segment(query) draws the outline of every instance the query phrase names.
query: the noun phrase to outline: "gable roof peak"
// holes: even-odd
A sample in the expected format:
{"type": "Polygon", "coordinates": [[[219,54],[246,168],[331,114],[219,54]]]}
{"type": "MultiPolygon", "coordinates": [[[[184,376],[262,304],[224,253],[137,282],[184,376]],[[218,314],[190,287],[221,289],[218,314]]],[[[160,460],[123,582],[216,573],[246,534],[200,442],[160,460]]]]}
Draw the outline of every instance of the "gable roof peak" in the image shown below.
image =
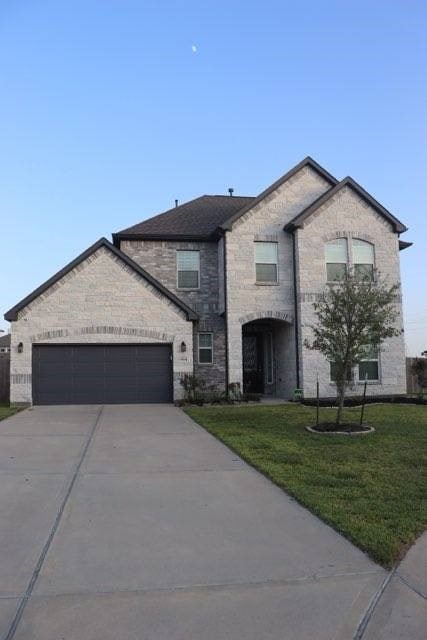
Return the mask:
{"type": "Polygon", "coordinates": [[[395,233],[404,233],[408,228],[402,223],[389,211],[384,207],[359,184],[350,176],[347,176],[336,184],[286,224],[284,228],[285,231],[292,232],[297,228],[303,227],[305,223],[317,209],[323,205],[346,186],[350,187],[356,194],[366,202],[379,214],[390,223],[395,233]]]}
{"type": "Polygon", "coordinates": [[[54,284],[78,265],[102,247],[107,249],[127,265],[178,307],[187,315],[187,320],[198,320],[198,314],[144,269],[124,253],[117,248],[104,237],[102,237],[58,272],[32,292],[4,314],[4,318],[8,321],[12,322],[18,320],[18,312],[25,307],[42,294],[54,284]]]}
{"type": "Polygon", "coordinates": [[[248,211],[254,207],[260,202],[277,189],[284,183],[298,173],[299,171],[308,166],[329,183],[331,187],[336,185],[338,181],[335,177],[326,170],[310,156],[306,156],[306,157],[272,184],[255,198],[232,216],[221,225],[221,229],[226,230],[231,230],[233,223],[248,211]]]}

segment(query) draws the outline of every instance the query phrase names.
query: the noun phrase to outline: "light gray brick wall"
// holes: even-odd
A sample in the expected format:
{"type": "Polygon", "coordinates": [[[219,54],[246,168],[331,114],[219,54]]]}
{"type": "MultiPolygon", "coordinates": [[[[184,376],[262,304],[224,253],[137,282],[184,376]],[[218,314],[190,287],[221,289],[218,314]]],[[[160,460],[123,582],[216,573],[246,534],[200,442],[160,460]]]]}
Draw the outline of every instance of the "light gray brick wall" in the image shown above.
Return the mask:
{"type": "Polygon", "coordinates": [[[201,320],[194,324],[194,372],[207,387],[222,391],[225,389],[225,372],[226,368],[225,359],[225,323],[221,313],[224,309],[220,307],[220,266],[218,258],[218,242],[163,241],[133,240],[121,242],[120,249],[155,277],[165,286],[199,314],[201,320]],[[196,292],[177,289],[176,252],[179,250],[196,250],[200,252],[200,288],[196,292]],[[213,333],[214,345],[214,361],[212,365],[198,363],[198,332],[208,332],[213,333]]]}
{"type": "MultiPolygon", "coordinates": [[[[329,365],[325,358],[317,352],[308,350],[303,346],[304,339],[311,337],[310,325],[316,323],[312,304],[316,297],[325,289],[326,271],[324,252],[324,243],[335,237],[348,237],[350,246],[351,238],[359,238],[374,243],[376,267],[387,278],[389,283],[400,283],[400,266],[397,234],[393,233],[391,225],[363,200],[351,188],[345,187],[319,209],[296,234],[298,270],[298,291],[301,325],[301,364],[302,384],[306,398],[315,395],[316,376],[319,372],[321,396],[336,396],[336,388],[329,380],[329,365]]],[[[386,341],[382,347],[380,355],[381,378],[379,383],[370,383],[368,390],[369,395],[406,393],[405,366],[405,349],[403,334],[386,341]]],[[[399,302],[398,307],[399,312],[398,329],[402,328],[402,308],[399,302]]],[[[360,394],[362,386],[358,384],[350,393],[360,394]]]]}
{"type": "Polygon", "coordinates": [[[20,312],[17,321],[12,322],[11,339],[11,403],[31,403],[32,343],[169,343],[173,344],[174,397],[182,397],[181,376],[193,370],[193,328],[183,312],[122,261],[105,248],[101,248],[81,263],[20,312]],[[181,354],[180,347],[182,340],[188,345],[187,353],[181,354]],[[18,354],[18,345],[23,342],[23,352],[18,354]]]}
{"type": "Polygon", "coordinates": [[[291,236],[282,230],[285,224],[330,188],[330,184],[310,167],[305,167],[234,223],[232,231],[227,233],[226,242],[227,276],[228,332],[230,382],[242,382],[242,325],[252,316],[262,318],[286,318],[286,323],[281,331],[277,331],[276,349],[281,361],[279,392],[285,397],[291,395],[296,383],[294,324],[293,261],[291,236]],[[255,280],[254,240],[273,240],[278,242],[279,281],[277,285],[256,285],[255,280]]]}

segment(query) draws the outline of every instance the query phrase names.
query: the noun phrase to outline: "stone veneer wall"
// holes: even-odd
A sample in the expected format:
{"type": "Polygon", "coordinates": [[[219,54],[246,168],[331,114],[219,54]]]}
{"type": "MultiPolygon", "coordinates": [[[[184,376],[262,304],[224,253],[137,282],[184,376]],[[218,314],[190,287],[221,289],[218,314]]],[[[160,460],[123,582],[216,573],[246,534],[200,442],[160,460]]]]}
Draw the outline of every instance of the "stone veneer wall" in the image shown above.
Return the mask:
{"type": "Polygon", "coordinates": [[[199,322],[194,323],[194,373],[205,383],[207,388],[212,387],[223,392],[225,388],[225,373],[226,369],[225,352],[225,324],[219,304],[220,281],[219,277],[218,242],[157,241],[147,240],[128,240],[120,242],[120,249],[145,269],[184,302],[201,316],[199,322]],[[200,250],[200,289],[191,291],[177,289],[176,254],[177,250],[200,250]],[[214,337],[214,352],[212,365],[198,363],[198,332],[212,332],[214,337]]]}
{"type": "MultiPolygon", "coordinates": [[[[324,243],[336,237],[348,237],[350,246],[352,237],[368,241],[374,244],[376,268],[387,278],[389,283],[400,283],[400,268],[398,242],[398,236],[393,231],[391,225],[349,187],[345,187],[316,211],[312,218],[307,221],[304,227],[296,232],[299,311],[301,322],[301,360],[302,386],[306,397],[315,396],[316,375],[318,371],[320,382],[320,391],[322,396],[336,396],[336,386],[330,382],[329,365],[325,358],[317,352],[307,350],[303,345],[304,339],[311,336],[309,325],[314,323],[315,319],[312,303],[325,288],[326,278],[326,269],[324,255],[324,243]]],[[[371,395],[380,394],[397,394],[406,392],[404,334],[385,342],[381,350],[380,357],[380,382],[371,382],[367,392],[371,395]]],[[[398,323],[399,329],[403,327],[401,301],[397,304],[400,312],[398,323]]],[[[350,393],[357,394],[361,393],[361,387],[358,383],[350,393]]]]}
{"type": "Polygon", "coordinates": [[[330,184],[315,171],[309,167],[305,167],[235,222],[231,231],[226,234],[227,274],[228,334],[230,382],[242,382],[242,325],[254,318],[276,318],[287,322],[287,332],[277,330],[276,359],[279,353],[282,363],[280,373],[282,380],[277,392],[286,397],[291,394],[296,385],[296,366],[294,328],[294,301],[292,236],[282,230],[284,225],[330,188],[330,184]],[[279,281],[277,285],[257,285],[255,279],[254,241],[278,241],[279,281]]]}
{"type": "Polygon", "coordinates": [[[174,398],[182,397],[181,376],[193,369],[192,345],[193,337],[192,322],[187,320],[185,313],[122,261],[105,248],[100,248],[21,311],[17,321],[12,322],[11,343],[11,402],[17,404],[28,404],[32,402],[32,343],[171,343],[173,348],[174,398]],[[180,353],[180,345],[183,340],[190,346],[187,354],[180,353]],[[17,345],[23,342],[23,352],[18,354],[17,345]]]}

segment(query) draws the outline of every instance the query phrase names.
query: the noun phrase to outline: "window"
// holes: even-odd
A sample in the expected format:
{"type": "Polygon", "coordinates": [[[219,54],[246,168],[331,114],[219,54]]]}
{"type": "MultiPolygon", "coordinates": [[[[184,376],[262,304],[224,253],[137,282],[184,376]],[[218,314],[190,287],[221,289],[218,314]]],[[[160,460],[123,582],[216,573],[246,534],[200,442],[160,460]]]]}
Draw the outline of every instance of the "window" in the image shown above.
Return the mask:
{"type": "MultiPolygon", "coordinates": [[[[330,362],[330,378],[331,382],[336,382],[337,372],[337,366],[336,362],[330,362]]],[[[347,373],[347,381],[350,382],[352,378],[352,372],[351,367],[349,367],[347,373]]]]}
{"type": "Polygon", "coordinates": [[[366,355],[364,359],[359,363],[358,372],[359,381],[364,381],[366,376],[367,381],[375,381],[379,380],[379,359],[378,350],[374,348],[366,349],[366,355]]]}
{"type": "Polygon", "coordinates": [[[371,243],[357,239],[353,239],[353,259],[355,276],[361,279],[366,279],[372,281],[374,280],[374,247],[371,243]]]}
{"type": "Polygon", "coordinates": [[[256,283],[277,283],[278,279],[278,266],[277,268],[278,257],[277,242],[255,242],[255,255],[256,277],[256,283]]]}
{"type": "Polygon", "coordinates": [[[200,279],[200,256],[199,251],[189,251],[179,250],[177,253],[177,287],[180,289],[198,289],[200,285],[199,283],[200,279]]]}
{"type": "Polygon", "coordinates": [[[213,364],[213,333],[198,333],[198,356],[199,364],[213,364]]]}
{"type": "Polygon", "coordinates": [[[325,258],[327,274],[327,281],[330,282],[341,280],[345,277],[347,270],[348,253],[347,250],[347,240],[344,238],[339,238],[328,242],[325,245],[325,258]]]}

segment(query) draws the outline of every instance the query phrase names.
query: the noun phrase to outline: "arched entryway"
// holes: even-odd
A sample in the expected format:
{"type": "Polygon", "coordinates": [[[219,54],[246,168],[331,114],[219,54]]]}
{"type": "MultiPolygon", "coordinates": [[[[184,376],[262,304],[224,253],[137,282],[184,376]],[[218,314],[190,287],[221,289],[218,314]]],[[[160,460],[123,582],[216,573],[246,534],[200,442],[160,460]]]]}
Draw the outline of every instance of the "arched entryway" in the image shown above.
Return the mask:
{"type": "Polygon", "coordinates": [[[294,329],[292,324],[286,320],[266,317],[249,321],[242,325],[242,367],[243,389],[245,393],[254,393],[268,396],[291,397],[296,384],[296,366],[294,329]]]}

